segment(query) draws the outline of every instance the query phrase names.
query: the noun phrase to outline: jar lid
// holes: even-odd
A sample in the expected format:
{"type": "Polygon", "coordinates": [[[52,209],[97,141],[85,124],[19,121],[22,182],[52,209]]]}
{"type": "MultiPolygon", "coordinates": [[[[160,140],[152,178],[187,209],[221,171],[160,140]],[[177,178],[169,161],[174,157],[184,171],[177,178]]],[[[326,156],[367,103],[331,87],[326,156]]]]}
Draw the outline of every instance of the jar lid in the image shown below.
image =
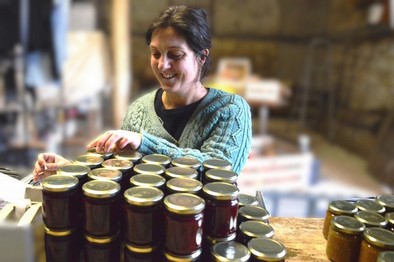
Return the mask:
{"type": "Polygon", "coordinates": [[[390,262],[394,261],[394,251],[384,251],[379,253],[377,258],[377,262],[390,262]]]}
{"type": "Polygon", "coordinates": [[[113,152],[98,152],[96,151],[96,147],[93,147],[87,150],[88,155],[89,154],[94,154],[100,156],[105,159],[107,159],[113,156],[113,152]]]}
{"type": "Polygon", "coordinates": [[[165,183],[166,181],[162,176],[153,174],[137,174],[130,178],[130,184],[133,186],[145,186],[158,187],[162,187],[165,183]]]}
{"type": "Polygon", "coordinates": [[[329,207],[328,207],[331,212],[338,215],[348,215],[355,214],[358,210],[355,204],[345,200],[334,200],[329,203],[329,207]]]}
{"type": "Polygon", "coordinates": [[[210,182],[212,183],[207,183],[203,188],[203,192],[208,196],[215,199],[220,200],[230,200],[234,199],[238,197],[239,191],[237,187],[231,184],[222,182],[210,182]]]}
{"type": "Polygon", "coordinates": [[[380,195],[376,197],[376,201],[381,205],[388,208],[393,209],[394,209],[394,195],[380,195]]]}
{"type": "Polygon", "coordinates": [[[206,171],[205,174],[205,178],[208,180],[220,182],[234,183],[236,182],[238,178],[238,174],[235,172],[231,170],[221,169],[222,168],[218,168],[216,169],[211,169],[206,171]]]}
{"type": "Polygon", "coordinates": [[[57,174],[67,175],[74,176],[78,178],[81,178],[87,175],[90,170],[90,168],[89,167],[85,165],[73,164],[68,164],[63,166],[58,169],[57,174]]]}
{"type": "Polygon", "coordinates": [[[368,226],[385,227],[387,224],[387,220],[381,215],[375,212],[367,211],[362,210],[362,211],[357,212],[354,216],[357,220],[363,223],[367,228],[368,226]]]}
{"type": "Polygon", "coordinates": [[[210,245],[214,245],[214,244],[222,242],[226,242],[230,241],[235,240],[236,236],[236,232],[233,233],[228,236],[224,238],[217,238],[209,236],[206,236],[206,239],[210,245]]]}
{"type": "Polygon", "coordinates": [[[165,170],[165,169],[162,165],[156,164],[146,163],[143,163],[135,165],[133,169],[135,173],[142,174],[155,174],[160,175],[164,174],[165,170]]]}
{"type": "Polygon", "coordinates": [[[286,249],[284,245],[278,241],[268,238],[254,238],[249,241],[247,245],[252,255],[260,260],[265,261],[281,261],[285,258],[286,254],[286,249]]]}
{"type": "Polygon", "coordinates": [[[374,200],[368,199],[359,199],[356,203],[356,207],[360,210],[373,211],[371,212],[384,213],[385,211],[385,207],[378,203],[374,200]]]}
{"type": "Polygon", "coordinates": [[[269,219],[270,217],[270,213],[265,209],[259,206],[244,206],[240,208],[239,207],[238,214],[241,216],[249,220],[261,220],[265,221],[269,219]]]}
{"type": "Polygon", "coordinates": [[[260,237],[264,237],[271,238],[274,234],[274,230],[271,226],[267,224],[262,221],[250,220],[243,222],[239,225],[239,230],[249,237],[255,237],[253,238],[260,237]]]}
{"type": "Polygon", "coordinates": [[[205,200],[200,197],[199,196],[187,193],[176,193],[168,195],[164,199],[164,205],[167,210],[174,213],[183,214],[195,214],[199,213],[203,211],[205,207],[205,200]]]}
{"type": "Polygon", "coordinates": [[[368,227],[370,228],[366,228],[363,234],[364,239],[371,244],[372,244],[376,246],[393,249],[394,247],[394,233],[389,230],[383,228],[375,227],[368,227]]]}
{"type": "Polygon", "coordinates": [[[53,175],[45,178],[42,182],[42,186],[43,190],[53,192],[65,192],[74,189],[78,185],[79,181],[76,177],[71,176],[67,175],[53,175]]]}
{"type": "Polygon", "coordinates": [[[165,174],[168,179],[182,177],[184,177],[196,179],[198,176],[198,172],[194,169],[190,167],[171,167],[166,169],[165,174]]]}
{"type": "Polygon", "coordinates": [[[212,248],[212,254],[216,261],[240,261],[238,262],[248,261],[250,257],[250,252],[246,246],[240,243],[232,241],[228,241],[230,242],[222,242],[214,244],[212,248]]]}
{"type": "Polygon", "coordinates": [[[109,168],[98,168],[92,170],[88,173],[88,177],[93,180],[97,180],[104,179],[110,180],[118,182],[122,179],[122,175],[121,171],[115,169],[109,168]]]}
{"type": "Polygon", "coordinates": [[[161,190],[154,187],[149,187],[138,186],[127,189],[124,193],[124,197],[127,202],[132,205],[139,206],[151,206],[159,202],[163,199],[164,195],[164,194],[161,190]]]}
{"type": "Polygon", "coordinates": [[[97,237],[91,236],[85,233],[85,235],[84,236],[87,241],[94,244],[108,244],[112,242],[113,242],[119,238],[119,233],[116,233],[116,234],[112,236],[102,237],[97,237]]]}
{"type": "Polygon", "coordinates": [[[50,229],[45,226],[44,225],[45,231],[45,232],[48,236],[49,235],[57,237],[62,237],[71,235],[75,230],[73,229],[64,230],[58,231],[60,230],[54,230],[50,229]]]}
{"type": "Polygon", "coordinates": [[[92,180],[83,184],[82,188],[84,195],[94,198],[110,198],[110,197],[114,196],[120,192],[120,185],[116,182],[109,180],[92,180]]]}
{"type": "Polygon", "coordinates": [[[104,160],[102,156],[97,154],[84,154],[86,155],[81,155],[76,158],[74,162],[75,164],[79,164],[89,166],[90,168],[99,166],[100,165],[101,165],[104,160]]]}
{"type": "Polygon", "coordinates": [[[394,212],[390,212],[385,214],[385,218],[388,222],[389,223],[394,225],[394,212]]]}
{"type": "Polygon", "coordinates": [[[141,161],[144,163],[157,164],[165,166],[169,165],[171,161],[171,158],[165,155],[161,154],[149,154],[151,155],[147,155],[143,156],[141,161]]]}
{"type": "Polygon", "coordinates": [[[143,156],[143,154],[137,151],[131,150],[126,150],[124,149],[119,151],[113,156],[117,159],[126,160],[128,160],[134,163],[139,162],[143,156]]]}
{"type": "Polygon", "coordinates": [[[197,261],[197,260],[201,254],[202,253],[202,249],[198,249],[193,253],[189,255],[182,256],[170,253],[171,252],[164,252],[164,255],[168,261],[185,262],[197,261]]]}
{"type": "Polygon", "coordinates": [[[125,242],[125,246],[129,251],[140,254],[145,254],[153,252],[155,250],[155,246],[136,246],[129,243],[125,242]]]}
{"type": "Polygon", "coordinates": [[[334,216],[331,222],[331,226],[335,228],[338,231],[343,232],[347,234],[350,234],[355,235],[360,234],[364,231],[365,227],[365,225],[353,217],[348,216],[344,215],[340,215],[338,216],[334,216]]]}
{"type": "Polygon", "coordinates": [[[181,178],[174,178],[167,181],[166,186],[168,189],[174,192],[192,193],[196,193],[200,191],[202,189],[203,185],[201,182],[195,179],[189,178],[179,177],[181,178]]]}
{"type": "Polygon", "coordinates": [[[183,167],[190,167],[196,169],[200,168],[201,164],[201,163],[198,159],[191,157],[181,157],[177,158],[174,158],[171,162],[172,166],[183,167]]]}
{"type": "Polygon", "coordinates": [[[254,196],[242,193],[241,192],[238,196],[239,203],[239,207],[251,205],[256,206],[254,205],[258,205],[258,201],[257,200],[254,196]]]}
{"type": "Polygon", "coordinates": [[[102,164],[103,167],[107,168],[111,168],[116,169],[122,171],[126,171],[132,168],[133,167],[133,163],[132,162],[128,160],[118,159],[114,158],[116,159],[109,159],[105,160],[102,164]]]}
{"type": "Polygon", "coordinates": [[[218,168],[226,169],[231,170],[232,168],[232,166],[230,162],[226,160],[214,158],[212,159],[208,159],[204,161],[202,165],[203,165],[204,169],[206,170],[218,168]]]}

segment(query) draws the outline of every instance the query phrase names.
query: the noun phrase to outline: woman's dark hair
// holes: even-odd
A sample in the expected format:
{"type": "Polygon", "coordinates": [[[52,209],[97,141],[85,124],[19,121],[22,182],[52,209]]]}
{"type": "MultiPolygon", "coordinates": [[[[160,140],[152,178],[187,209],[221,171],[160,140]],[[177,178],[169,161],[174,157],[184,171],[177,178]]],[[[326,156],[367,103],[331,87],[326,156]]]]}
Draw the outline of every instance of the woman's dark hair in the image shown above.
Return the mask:
{"type": "Polygon", "coordinates": [[[205,55],[203,51],[206,49],[210,50],[211,46],[211,42],[210,29],[207,20],[207,14],[205,10],[186,6],[173,6],[160,13],[160,14],[153,22],[146,33],[146,41],[148,45],[150,45],[153,31],[158,28],[164,28],[171,27],[185,38],[187,43],[198,57],[205,57],[205,62],[201,69],[200,80],[204,78],[208,73],[211,65],[211,61],[210,57],[205,55]]]}

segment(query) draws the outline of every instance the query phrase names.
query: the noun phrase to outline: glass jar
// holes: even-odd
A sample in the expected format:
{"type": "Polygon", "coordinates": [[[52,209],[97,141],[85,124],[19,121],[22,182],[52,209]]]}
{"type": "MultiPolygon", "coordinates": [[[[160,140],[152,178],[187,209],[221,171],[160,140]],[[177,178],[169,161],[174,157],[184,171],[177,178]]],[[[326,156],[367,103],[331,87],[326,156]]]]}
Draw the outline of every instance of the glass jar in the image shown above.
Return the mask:
{"type": "Polygon", "coordinates": [[[85,233],[85,262],[109,262],[120,261],[120,244],[119,235],[115,234],[114,236],[99,238],[90,236],[85,233]]]}
{"type": "Polygon", "coordinates": [[[280,262],[284,262],[287,252],[285,246],[280,242],[272,239],[266,238],[254,238],[249,241],[247,245],[249,250],[251,253],[251,261],[265,261],[280,262]]]}
{"type": "Polygon", "coordinates": [[[114,154],[113,152],[98,152],[96,151],[96,147],[93,147],[87,150],[87,154],[90,154],[97,155],[103,158],[103,160],[106,160],[112,158],[114,154]]]}
{"type": "Polygon", "coordinates": [[[172,167],[187,167],[195,169],[197,171],[198,175],[196,179],[201,181],[201,168],[202,170],[201,162],[197,159],[193,157],[180,157],[172,159],[171,164],[172,167]]]}
{"type": "Polygon", "coordinates": [[[200,261],[200,257],[202,252],[200,248],[199,250],[190,255],[180,255],[172,254],[171,252],[165,251],[164,254],[165,261],[172,262],[187,262],[200,261]]]}
{"type": "Polygon", "coordinates": [[[394,251],[394,233],[386,229],[375,227],[366,228],[363,234],[363,238],[361,244],[359,259],[358,262],[365,262],[376,261],[379,253],[385,251],[394,251]]]}
{"type": "Polygon", "coordinates": [[[46,227],[52,230],[62,230],[67,231],[74,228],[79,224],[80,212],[78,205],[74,204],[81,202],[81,196],[78,190],[78,179],[74,177],[66,175],[52,175],[42,180],[42,214],[44,223],[46,227]]]}
{"type": "Polygon", "coordinates": [[[171,162],[171,158],[165,155],[161,154],[150,154],[142,157],[141,162],[143,163],[156,164],[161,165],[166,168],[169,167],[169,166],[171,162]]]}
{"type": "Polygon", "coordinates": [[[383,206],[374,200],[370,199],[360,199],[356,201],[356,206],[358,209],[359,210],[375,212],[383,215],[385,212],[386,211],[384,206],[383,206]]]}
{"type": "Polygon", "coordinates": [[[89,167],[92,170],[101,167],[101,165],[104,160],[104,159],[101,155],[88,153],[90,154],[81,155],[76,158],[74,162],[74,164],[84,165],[89,167]]]}
{"type": "Polygon", "coordinates": [[[240,262],[245,261],[249,261],[250,255],[251,255],[249,249],[244,245],[243,244],[232,241],[228,242],[221,242],[214,245],[213,245],[211,253],[212,253],[212,261],[223,262],[239,261],[240,262]]]}
{"type": "Polygon", "coordinates": [[[139,164],[143,156],[143,154],[139,152],[134,150],[123,149],[119,151],[113,156],[117,159],[131,161],[134,165],[139,164]]]}
{"type": "Polygon", "coordinates": [[[157,248],[153,247],[140,247],[125,243],[124,248],[124,262],[151,262],[162,261],[162,260],[159,253],[157,248]]]}
{"type": "Polygon", "coordinates": [[[394,212],[394,195],[380,195],[376,197],[376,202],[385,207],[385,213],[394,212]]]}
{"type": "Polygon", "coordinates": [[[247,245],[247,244],[251,239],[256,238],[264,237],[267,238],[271,238],[274,234],[274,229],[269,225],[261,221],[251,220],[243,222],[239,225],[237,236],[237,242],[247,245]]]}
{"type": "Polygon", "coordinates": [[[243,207],[244,206],[257,206],[258,204],[258,202],[255,196],[250,195],[242,193],[240,193],[238,197],[239,203],[239,208],[243,207]]]}
{"type": "Polygon", "coordinates": [[[230,162],[226,160],[215,158],[211,158],[213,159],[208,159],[204,161],[203,161],[202,165],[203,169],[203,173],[211,169],[215,169],[219,168],[221,169],[232,170],[232,166],[230,162]]]}
{"type": "Polygon", "coordinates": [[[244,206],[239,208],[238,213],[238,225],[241,223],[245,221],[252,220],[256,220],[261,221],[267,224],[269,223],[270,213],[265,209],[259,206],[244,206]]]}
{"type": "Polygon", "coordinates": [[[189,193],[199,195],[203,186],[201,182],[195,179],[187,178],[174,178],[166,182],[166,192],[167,194],[178,193],[189,193]]]}
{"type": "Polygon", "coordinates": [[[104,168],[113,169],[120,171],[122,173],[122,177],[120,183],[123,190],[123,191],[129,188],[130,179],[132,176],[132,172],[133,164],[132,162],[128,160],[114,159],[108,159],[103,162],[102,165],[104,168]]]}
{"type": "Polygon", "coordinates": [[[221,169],[222,168],[218,168],[214,169],[211,169],[206,171],[204,176],[203,179],[203,184],[206,184],[212,182],[224,182],[235,185],[238,178],[238,174],[235,172],[231,170],[221,169]]]}
{"type": "Polygon", "coordinates": [[[354,216],[356,219],[362,223],[367,227],[380,227],[385,228],[387,225],[387,220],[381,215],[377,213],[369,211],[358,211],[354,216]]]}
{"type": "Polygon", "coordinates": [[[335,200],[330,202],[326,211],[326,213],[323,226],[323,235],[325,239],[327,239],[329,230],[331,223],[331,221],[334,216],[341,215],[353,216],[358,210],[355,204],[345,200],[335,200]]]}
{"type": "Polygon", "coordinates": [[[69,230],[60,232],[51,230],[45,227],[45,235],[44,239],[45,243],[45,247],[46,261],[57,261],[61,262],[62,261],[66,262],[71,261],[79,261],[81,251],[80,246],[80,241],[79,236],[75,230],[69,230]]]}
{"type": "Polygon", "coordinates": [[[58,168],[57,174],[64,175],[68,175],[76,177],[79,181],[79,186],[81,191],[81,189],[83,184],[88,180],[87,177],[88,173],[90,172],[90,168],[88,166],[77,164],[68,164],[58,168]]]}
{"type": "Polygon", "coordinates": [[[123,232],[124,230],[124,238],[127,243],[141,247],[149,246],[150,247],[158,245],[162,237],[162,230],[163,226],[162,221],[163,213],[161,204],[164,195],[162,191],[153,187],[142,187],[138,186],[127,189],[124,193],[125,205],[123,232]]]}
{"type": "Polygon", "coordinates": [[[231,184],[220,182],[212,182],[203,186],[203,195],[206,203],[204,229],[205,235],[215,238],[226,238],[235,233],[237,228],[238,202],[238,197],[239,191],[237,187],[231,184]]]}
{"type": "Polygon", "coordinates": [[[387,222],[387,229],[388,229],[394,232],[394,212],[390,212],[385,214],[385,218],[387,222]]]}
{"type": "Polygon", "coordinates": [[[169,255],[176,256],[198,257],[201,252],[201,246],[203,231],[203,225],[205,202],[201,197],[192,194],[182,193],[177,193],[166,196],[164,199],[164,205],[165,209],[164,216],[164,246],[165,250],[169,255]]]}
{"type": "Polygon", "coordinates": [[[181,177],[194,179],[198,179],[198,174],[197,170],[194,169],[189,167],[170,167],[166,169],[165,173],[165,177],[167,181],[173,178],[177,178],[181,177]]]}
{"type": "Polygon", "coordinates": [[[145,163],[141,163],[134,166],[133,170],[135,175],[138,174],[154,174],[163,176],[165,171],[165,169],[162,165],[156,164],[145,163]]]}
{"type": "Polygon", "coordinates": [[[365,228],[363,224],[353,217],[338,215],[340,216],[335,216],[332,220],[328,235],[326,249],[326,253],[328,258],[332,261],[347,261],[351,262],[354,261],[358,261],[359,254],[360,250],[360,245],[362,237],[361,235],[365,228]]]}
{"type": "Polygon", "coordinates": [[[394,260],[394,251],[383,251],[378,254],[377,262],[393,262],[394,260]]]}
{"type": "Polygon", "coordinates": [[[87,234],[94,237],[106,237],[114,235],[115,233],[119,231],[120,221],[120,185],[114,181],[106,180],[93,180],[84,184],[83,186],[85,217],[84,229],[87,234]]]}
{"type": "Polygon", "coordinates": [[[164,187],[166,181],[162,176],[153,174],[137,174],[130,178],[130,184],[132,187],[139,186],[146,186],[153,187],[157,188],[161,190],[165,188],[164,187]]]}

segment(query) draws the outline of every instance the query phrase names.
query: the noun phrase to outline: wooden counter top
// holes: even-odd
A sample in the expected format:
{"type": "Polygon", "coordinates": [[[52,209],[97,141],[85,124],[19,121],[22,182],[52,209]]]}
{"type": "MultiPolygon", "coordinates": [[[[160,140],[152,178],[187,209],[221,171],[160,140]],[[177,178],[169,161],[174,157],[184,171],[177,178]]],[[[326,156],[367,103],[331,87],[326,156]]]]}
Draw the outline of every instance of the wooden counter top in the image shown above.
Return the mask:
{"type": "Polygon", "coordinates": [[[286,262],[289,261],[329,261],[325,252],[326,244],[326,240],[324,239],[322,231],[324,219],[322,218],[291,218],[274,217],[270,218],[270,224],[274,229],[274,235],[273,239],[280,241],[287,249],[286,262]]]}

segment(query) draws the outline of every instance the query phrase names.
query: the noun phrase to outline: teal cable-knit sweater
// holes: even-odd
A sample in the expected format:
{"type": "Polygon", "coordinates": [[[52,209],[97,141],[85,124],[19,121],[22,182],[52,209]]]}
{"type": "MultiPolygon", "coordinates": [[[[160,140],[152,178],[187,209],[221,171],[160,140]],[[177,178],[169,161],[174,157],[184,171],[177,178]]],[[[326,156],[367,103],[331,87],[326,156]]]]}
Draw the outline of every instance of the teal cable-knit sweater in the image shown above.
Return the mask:
{"type": "Polygon", "coordinates": [[[138,151],[145,155],[154,153],[167,155],[171,158],[183,157],[187,156],[195,158],[202,162],[207,159],[216,158],[224,159],[232,163],[233,170],[239,174],[245,164],[248,157],[251,145],[252,134],[251,113],[250,108],[246,101],[241,97],[237,95],[227,93],[216,89],[210,88],[208,92],[194,112],[185,127],[179,140],[177,141],[165,130],[160,119],[155,112],[154,101],[157,90],[148,93],[134,101],[129,107],[121,128],[127,130],[142,133],[142,139],[141,144],[138,151]]]}

